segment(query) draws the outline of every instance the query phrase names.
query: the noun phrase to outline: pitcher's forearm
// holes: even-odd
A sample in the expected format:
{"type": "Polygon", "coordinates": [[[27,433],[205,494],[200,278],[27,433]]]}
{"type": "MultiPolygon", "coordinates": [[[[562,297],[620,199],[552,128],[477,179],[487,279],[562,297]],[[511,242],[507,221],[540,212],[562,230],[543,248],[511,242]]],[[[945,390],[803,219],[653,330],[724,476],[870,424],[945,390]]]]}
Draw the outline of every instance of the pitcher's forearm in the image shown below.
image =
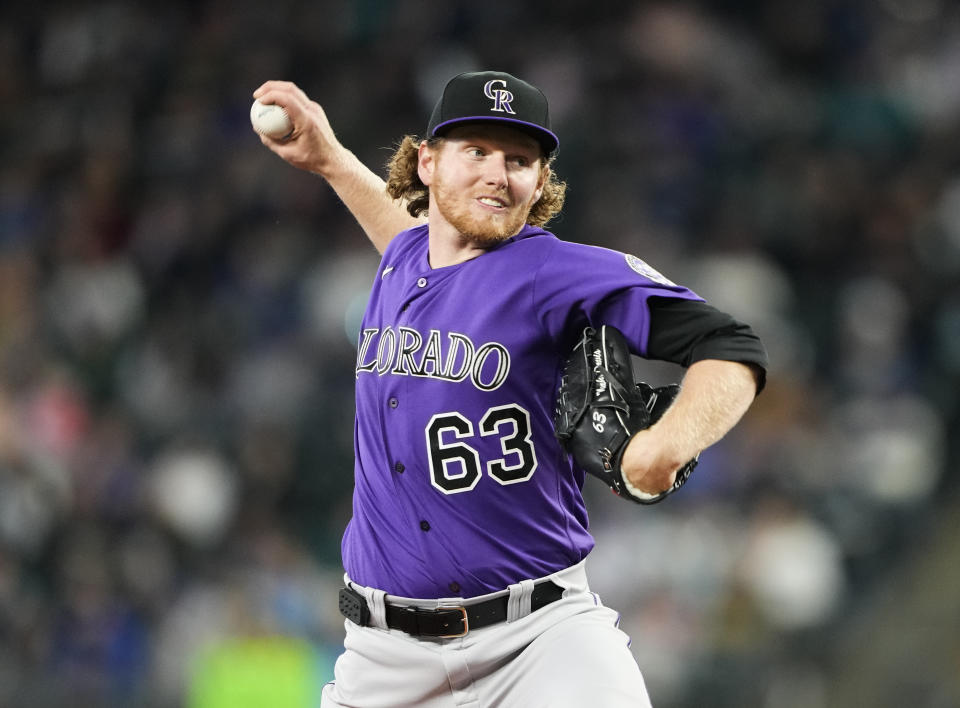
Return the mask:
{"type": "Polygon", "coordinates": [[[285,109],[294,127],[293,132],[285,139],[275,140],[260,134],[261,141],[272,151],[293,166],[323,177],[331,186],[381,254],[396,233],[422,222],[407,212],[403,203],[394,199],[387,194],[384,181],[367,167],[350,151],[339,142],[322,107],[293,83],[284,81],[267,81],[253,93],[253,97],[267,104],[278,104],[285,109]]]}
{"type": "Polygon", "coordinates": [[[685,457],[679,464],[718,441],[730,431],[747,411],[756,395],[756,374],[750,366],[734,362],[715,360],[702,360],[691,365],[684,376],[680,394],[655,427],[660,427],[664,435],[674,438],[679,457],[685,457]]]}
{"type": "Polygon", "coordinates": [[[748,409],[755,397],[757,389],[756,373],[753,367],[735,362],[716,360],[704,360],[693,363],[687,370],[679,393],[671,406],[651,428],[641,431],[632,438],[624,454],[622,465],[624,474],[633,485],[645,492],[654,493],[662,491],[671,485],[675,471],[706,448],[720,440],[734,427],[748,409]]]}
{"type": "Polygon", "coordinates": [[[402,230],[424,222],[424,220],[410,215],[402,201],[393,199],[386,191],[385,182],[357,158],[351,151],[339,145],[334,155],[330,155],[324,163],[312,171],[325,179],[354,217],[378,251],[382,253],[393,237],[402,230]]]}

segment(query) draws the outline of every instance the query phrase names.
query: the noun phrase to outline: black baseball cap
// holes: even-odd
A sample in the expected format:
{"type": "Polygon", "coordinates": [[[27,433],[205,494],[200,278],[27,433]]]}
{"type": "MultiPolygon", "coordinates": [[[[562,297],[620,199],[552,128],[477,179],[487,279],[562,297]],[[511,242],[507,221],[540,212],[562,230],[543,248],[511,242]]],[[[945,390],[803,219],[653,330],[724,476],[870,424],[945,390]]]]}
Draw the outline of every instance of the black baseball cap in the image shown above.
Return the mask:
{"type": "Polygon", "coordinates": [[[427,127],[427,137],[440,136],[455,126],[468,123],[496,122],[505,124],[527,133],[538,140],[548,156],[558,147],[559,141],[551,129],[547,99],[540,89],[507,73],[491,71],[462,73],[450,79],[432,113],[427,127]]]}

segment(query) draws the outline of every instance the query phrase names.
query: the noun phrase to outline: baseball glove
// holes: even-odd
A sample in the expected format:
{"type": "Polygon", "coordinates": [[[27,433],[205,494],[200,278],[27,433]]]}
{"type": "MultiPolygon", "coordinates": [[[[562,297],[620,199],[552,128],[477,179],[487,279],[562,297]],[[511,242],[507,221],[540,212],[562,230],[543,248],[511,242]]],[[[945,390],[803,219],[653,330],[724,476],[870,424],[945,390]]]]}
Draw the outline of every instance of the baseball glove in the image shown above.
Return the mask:
{"type": "Polygon", "coordinates": [[[675,482],[670,488],[658,494],[648,494],[635,488],[625,479],[621,467],[623,453],[631,437],[637,432],[651,426],[669,406],[679,391],[677,383],[655,388],[641,382],[634,382],[629,348],[623,334],[614,327],[604,325],[598,330],[587,326],[564,367],[555,410],[555,433],[567,450],[584,470],[601,479],[619,496],[641,504],[655,504],[680,488],[687,480],[697,463],[697,458],[690,460],[677,473],[675,482]]]}

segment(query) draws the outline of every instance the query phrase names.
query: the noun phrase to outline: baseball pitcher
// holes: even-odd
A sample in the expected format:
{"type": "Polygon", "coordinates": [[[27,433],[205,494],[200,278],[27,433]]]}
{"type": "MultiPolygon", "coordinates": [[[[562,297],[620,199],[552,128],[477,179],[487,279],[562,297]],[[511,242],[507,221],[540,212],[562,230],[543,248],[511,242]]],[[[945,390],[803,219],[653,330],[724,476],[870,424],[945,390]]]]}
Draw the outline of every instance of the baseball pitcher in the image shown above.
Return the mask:
{"type": "Polygon", "coordinates": [[[345,649],[323,694],[323,706],[628,707],[650,705],[644,681],[614,612],[590,589],[584,562],[594,544],[581,491],[587,475],[598,477],[626,501],[651,504],[678,490],[690,475],[699,453],[735,426],[765,382],[766,353],[750,327],[717,310],[634,255],[561,240],[543,228],[562,208],[565,186],[550,168],[560,142],[551,129],[547,99],[539,89],[507,73],[488,71],[456,75],[445,86],[421,139],[405,136],[392,159],[386,184],[337,141],[321,107],[290,82],[269,81],[253,94],[260,102],[284,107],[294,128],[284,141],[261,136],[264,144],[291,164],[326,178],[382,255],[357,343],[354,511],[341,543],[346,582],[338,600],[346,627],[345,649]],[[682,385],[654,389],[632,379],[630,355],[675,362],[686,367],[682,385]]]}

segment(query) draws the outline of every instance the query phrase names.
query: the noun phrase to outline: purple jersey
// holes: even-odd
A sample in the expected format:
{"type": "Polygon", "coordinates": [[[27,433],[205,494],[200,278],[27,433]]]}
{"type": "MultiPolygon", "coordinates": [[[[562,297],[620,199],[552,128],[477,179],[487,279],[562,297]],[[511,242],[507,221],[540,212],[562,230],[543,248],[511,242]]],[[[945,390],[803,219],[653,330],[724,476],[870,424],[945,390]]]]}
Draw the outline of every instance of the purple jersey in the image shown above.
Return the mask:
{"type": "Polygon", "coordinates": [[[581,489],[584,478],[553,435],[553,411],[561,366],[585,325],[611,324],[623,331],[635,353],[645,355],[649,328],[648,296],[699,299],[694,293],[670,282],[638,258],[608,249],[562,241],[542,229],[526,226],[517,236],[472,260],[435,270],[428,265],[428,228],[421,226],[397,234],[384,253],[362,324],[356,368],[355,481],[353,512],[342,546],[345,571],[356,582],[405,597],[469,597],[502,589],[521,580],[545,576],[581,561],[593,546],[581,489]]]}

